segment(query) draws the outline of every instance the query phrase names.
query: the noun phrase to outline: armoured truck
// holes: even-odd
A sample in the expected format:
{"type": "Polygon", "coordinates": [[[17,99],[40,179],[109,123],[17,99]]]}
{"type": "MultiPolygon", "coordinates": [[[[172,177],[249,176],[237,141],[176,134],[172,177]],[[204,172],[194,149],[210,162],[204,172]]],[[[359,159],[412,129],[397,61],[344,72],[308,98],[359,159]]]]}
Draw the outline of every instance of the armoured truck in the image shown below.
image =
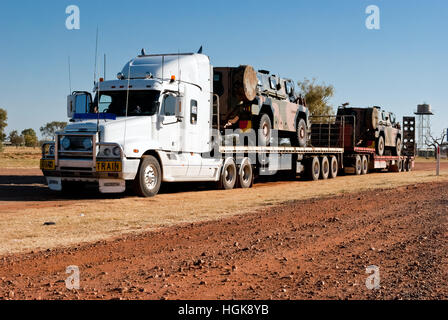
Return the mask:
{"type": "MultiPolygon", "coordinates": [[[[356,156],[366,156],[373,169],[378,167],[374,156],[370,157],[371,147],[362,152],[353,144],[346,144],[347,138],[356,142],[356,132],[348,123],[350,116],[341,116],[333,121],[314,125],[314,130],[321,129],[316,138],[304,101],[295,94],[292,81],[281,79],[262,71],[256,73],[251,67],[245,66],[234,68],[213,68],[207,55],[198,53],[146,55],[143,50],[141,54],[128,62],[114,80],[98,79],[92,93],[77,91],[67,97],[67,113],[70,123],[63,131],[56,134],[53,142],[43,143],[42,150],[41,168],[51,190],[59,191],[72,190],[80,185],[95,184],[101,193],[120,193],[132,186],[138,195],[148,197],[156,195],[162,183],[202,181],[212,181],[221,189],[250,188],[256,175],[267,175],[282,171],[293,177],[306,174],[314,180],[333,178],[348,165],[356,169],[359,163],[356,156]],[[286,143],[278,144],[280,137],[286,138],[286,143]],[[250,130],[252,124],[257,130],[250,130]],[[328,136],[322,133],[328,129],[328,136]]],[[[398,156],[386,163],[385,167],[397,166],[409,158],[398,156]]],[[[359,175],[367,170],[356,171],[359,175]]]]}

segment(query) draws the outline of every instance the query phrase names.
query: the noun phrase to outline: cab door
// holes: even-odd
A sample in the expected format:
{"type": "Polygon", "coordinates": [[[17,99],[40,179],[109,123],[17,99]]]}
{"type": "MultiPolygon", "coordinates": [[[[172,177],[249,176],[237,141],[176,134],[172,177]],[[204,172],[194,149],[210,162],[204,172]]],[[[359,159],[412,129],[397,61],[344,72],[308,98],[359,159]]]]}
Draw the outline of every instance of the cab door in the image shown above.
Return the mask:
{"type": "Polygon", "coordinates": [[[163,98],[161,106],[158,115],[158,121],[157,123],[159,140],[161,149],[167,151],[180,151],[179,139],[180,137],[180,121],[178,115],[177,108],[180,108],[181,102],[180,98],[172,94],[166,94],[163,98]]]}

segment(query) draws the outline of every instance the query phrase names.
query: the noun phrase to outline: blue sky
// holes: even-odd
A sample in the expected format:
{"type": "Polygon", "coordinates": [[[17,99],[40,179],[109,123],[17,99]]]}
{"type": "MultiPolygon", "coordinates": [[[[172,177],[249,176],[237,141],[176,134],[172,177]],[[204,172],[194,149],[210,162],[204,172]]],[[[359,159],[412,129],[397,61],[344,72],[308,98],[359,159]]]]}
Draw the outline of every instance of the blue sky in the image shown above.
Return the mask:
{"type": "Polygon", "coordinates": [[[8,111],[8,131],[33,128],[38,132],[39,127],[51,120],[66,121],[66,96],[69,91],[67,56],[71,56],[72,89],[91,91],[93,84],[95,33],[99,25],[99,70],[103,70],[102,55],[107,53],[107,79],[115,77],[125,63],[144,47],[151,53],[196,51],[202,44],[214,66],[233,66],[248,64],[297,80],[316,78],[320,82],[334,85],[336,93],[331,102],[334,107],[348,100],[353,105],[382,105],[400,117],[414,113],[417,104],[426,102],[431,104],[436,115],[432,119],[434,133],[438,134],[448,126],[447,100],[448,54],[448,0],[387,0],[356,0],[334,1],[330,0],[274,1],[198,1],[151,1],[61,1],[6,1],[0,1],[0,107],[8,111]],[[66,30],[66,7],[73,4],[79,6],[81,15],[81,30],[66,30]],[[372,4],[380,8],[380,30],[369,30],[365,27],[366,7],[372,4]]]}

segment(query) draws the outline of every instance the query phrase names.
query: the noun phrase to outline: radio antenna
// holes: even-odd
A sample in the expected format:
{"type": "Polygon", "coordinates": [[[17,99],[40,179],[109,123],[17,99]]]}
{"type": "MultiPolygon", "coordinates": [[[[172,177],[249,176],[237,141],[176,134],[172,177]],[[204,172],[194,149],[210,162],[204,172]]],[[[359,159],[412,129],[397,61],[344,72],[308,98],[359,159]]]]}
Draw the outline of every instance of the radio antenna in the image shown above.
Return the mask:
{"type": "Polygon", "coordinates": [[[106,54],[104,54],[104,80],[106,80],[106,54]]]}
{"type": "Polygon", "coordinates": [[[71,77],[71,67],[70,56],[68,56],[68,69],[69,85],[69,95],[73,94],[72,93],[71,77]]]}
{"type": "Polygon", "coordinates": [[[96,38],[95,55],[94,72],[94,84],[96,83],[97,71],[97,60],[98,44],[98,25],[97,27],[96,34],[96,38]]]}

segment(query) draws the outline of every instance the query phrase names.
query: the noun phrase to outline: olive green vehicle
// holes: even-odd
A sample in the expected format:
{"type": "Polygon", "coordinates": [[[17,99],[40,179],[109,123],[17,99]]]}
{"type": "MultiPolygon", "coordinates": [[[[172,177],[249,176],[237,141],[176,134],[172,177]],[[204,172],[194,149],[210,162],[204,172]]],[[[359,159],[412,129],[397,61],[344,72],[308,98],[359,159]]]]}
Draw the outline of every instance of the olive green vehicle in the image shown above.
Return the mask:
{"type": "Polygon", "coordinates": [[[397,122],[395,114],[390,112],[384,111],[380,107],[376,106],[368,108],[358,107],[348,107],[345,105],[338,108],[337,116],[354,116],[356,120],[355,134],[356,138],[355,145],[358,147],[375,147],[377,155],[382,156],[387,154],[400,157],[402,148],[402,132],[400,123],[397,122]]]}
{"type": "Polygon", "coordinates": [[[256,72],[251,66],[241,66],[236,68],[228,67],[222,67],[214,68],[214,92],[219,98],[219,117],[220,129],[239,128],[243,130],[252,129],[256,130],[258,134],[258,145],[263,146],[270,145],[273,130],[277,130],[279,138],[290,138],[292,146],[304,147],[308,145],[310,129],[309,112],[305,102],[301,96],[296,94],[293,80],[281,78],[264,70],[256,72]]]}

